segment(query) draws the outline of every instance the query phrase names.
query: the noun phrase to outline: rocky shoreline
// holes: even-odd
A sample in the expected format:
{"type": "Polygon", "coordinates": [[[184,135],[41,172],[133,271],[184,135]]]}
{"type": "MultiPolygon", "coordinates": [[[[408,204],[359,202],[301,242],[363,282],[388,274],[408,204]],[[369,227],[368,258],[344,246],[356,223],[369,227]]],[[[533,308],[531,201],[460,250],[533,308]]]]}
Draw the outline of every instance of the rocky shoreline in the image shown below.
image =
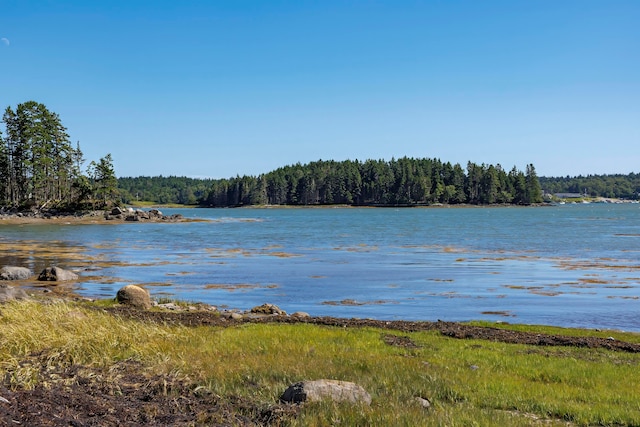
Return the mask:
{"type": "Polygon", "coordinates": [[[33,210],[21,211],[13,209],[0,208],[0,224],[64,224],[103,223],[126,222],[189,222],[198,221],[193,219],[185,219],[182,214],[165,215],[159,210],[154,208],[149,210],[115,207],[110,210],[98,210],[67,212],[53,209],[49,210],[33,210]]]}

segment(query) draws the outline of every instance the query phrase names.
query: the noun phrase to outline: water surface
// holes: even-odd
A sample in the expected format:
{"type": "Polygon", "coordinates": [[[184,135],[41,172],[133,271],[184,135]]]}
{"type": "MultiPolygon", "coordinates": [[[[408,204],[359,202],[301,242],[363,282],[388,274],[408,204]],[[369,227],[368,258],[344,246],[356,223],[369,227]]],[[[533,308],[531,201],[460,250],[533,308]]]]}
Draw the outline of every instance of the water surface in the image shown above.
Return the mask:
{"type": "Polygon", "coordinates": [[[31,256],[6,252],[0,256],[1,264],[26,265],[36,270],[49,262],[82,271],[78,292],[89,297],[113,297],[118,288],[126,284],[145,284],[154,296],[206,302],[217,306],[246,309],[269,301],[289,312],[305,311],[313,315],[418,320],[485,320],[640,331],[640,207],[636,204],[591,204],[533,208],[439,208],[377,209],[365,208],[165,209],[162,213],[209,219],[209,222],[170,223],[128,223],[63,226],[0,226],[0,243],[67,249],[64,255],[51,255],[43,260],[35,250],[31,256]]]}

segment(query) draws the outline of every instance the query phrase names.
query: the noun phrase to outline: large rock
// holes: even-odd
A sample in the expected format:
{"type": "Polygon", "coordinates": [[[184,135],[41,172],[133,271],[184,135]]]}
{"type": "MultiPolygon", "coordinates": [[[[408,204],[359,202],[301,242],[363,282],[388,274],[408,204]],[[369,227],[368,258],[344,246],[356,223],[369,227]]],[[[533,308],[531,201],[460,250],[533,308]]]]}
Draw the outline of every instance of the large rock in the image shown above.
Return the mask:
{"type": "Polygon", "coordinates": [[[149,292],[145,289],[139,286],[133,285],[127,285],[122,288],[118,290],[116,297],[117,302],[123,304],[132,306],[138,308],[147,309],[151,308],[151,301],[149,292]]]}
{"type": "Polygon", "coordinates": [[[298,382],[290,386],[285,391],[279,399],[284,402],[299,403],[307,401],[315,402],[327,399],[337,402],[342,402],[363,403],[367,405],[371,404],[371,396],[360,386],[354,383],[350,382],[327,379],[322,379],[318,380],[298,382]]]}
{"type": "Polygon", "coordinates": [[[78,275],[70,271],[55,266],[53,267],[48,267],[43,270],[38,277],[38,281],[69,281],[78,279],[78,275]]]}
{"type": "Polygon", "coordinates": [[[10,286],[4,284],[0,284],[0,303],[20,299],[27,299],[28,297],[23,289],[10,286]]]}
{"type": "Polygon", "coordinates": [[[110,213],[110,214],[115,216],[119,215],[123,215],[125,212],[122,208],[118,207],[113,207],[110,213]]]}
{"type": "Polygon", "coordinates": [[[31,277],[32,273],[29,269],[24,267],[10,266],[5,266],[0,269],[0,280],[23,280],[27,279],[31,277]]]}
{"type": "Polygon", "coordinates": [[[283,310],[281,310],[277,305],[266,303],[259,306],[253,307],[250,312],[255,314],[270,315],[286,315],[287,313],[283,310]]]}

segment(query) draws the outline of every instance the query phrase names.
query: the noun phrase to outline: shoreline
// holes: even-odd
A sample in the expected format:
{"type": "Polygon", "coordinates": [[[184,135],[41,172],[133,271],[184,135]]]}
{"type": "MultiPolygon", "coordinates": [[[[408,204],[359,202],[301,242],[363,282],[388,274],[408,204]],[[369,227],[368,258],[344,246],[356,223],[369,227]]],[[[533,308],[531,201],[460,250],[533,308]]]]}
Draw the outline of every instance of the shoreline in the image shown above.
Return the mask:
{"type": "MultiPolygon", "coordinates": [[[[0,211],[0,226],[4,224],[11,225],[75,225],[98,224],[110,224],[126,222],[151,222],[156,223],[160,222],[177,223],[200,222],[211,222],[211,220],[203,218],[185,218],[180,215],[140,218],[141,220],[129,221],[124,217],[120,217],[103,210],[94,211],[64,212],[36,212],[32,211],[24,212],[8,212],[0,211]]],[[[487,208],[491,209],[502,208],[531,208],[553,206],[553,204],[544,203],[532,205],[516,205],[504,204],[482,205],[460,204],[451,205],[447,204],[421,205],[348,205],[344,204],[326,205],[256,205],[229,207],[210,207],[196,206],[166,207],[170,209],[214,209],[218,210],[231,209],[243,209],[254,210],[263,209],[267,210],[274,209],[324,209],[458,209],[469,208],[478,209],[487,208]]],[[[143,211],[140,207],[131,206],[132,212],[142,212],[147,214],[164,207],[158,204],[143,211]]]]}

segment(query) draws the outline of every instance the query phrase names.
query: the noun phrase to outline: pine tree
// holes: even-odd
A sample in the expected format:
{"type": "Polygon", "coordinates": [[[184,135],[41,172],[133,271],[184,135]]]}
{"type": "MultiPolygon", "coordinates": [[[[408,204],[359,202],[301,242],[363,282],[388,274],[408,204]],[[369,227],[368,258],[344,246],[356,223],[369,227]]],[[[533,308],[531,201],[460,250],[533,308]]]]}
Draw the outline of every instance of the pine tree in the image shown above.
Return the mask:
{"type": "Polygon", "coordinates": [[[526,168],[526,183],[525,198],[528,204],[536,203],[540,203],[543,201],[542,192],[538,178],[533,164],[529,164],[526,168]]]}
{"type": "Polygon", "coordinates": [[[117,179],[111,154],[108,154],[99,160],[98,163],[91,161],[89,168],[89,175],[93,182],[94,193],[94,197],[100,200],[100,204],[99,207],[107,207],[111,204],[117,204],[118,189],[117,188],[117,179]]]}

